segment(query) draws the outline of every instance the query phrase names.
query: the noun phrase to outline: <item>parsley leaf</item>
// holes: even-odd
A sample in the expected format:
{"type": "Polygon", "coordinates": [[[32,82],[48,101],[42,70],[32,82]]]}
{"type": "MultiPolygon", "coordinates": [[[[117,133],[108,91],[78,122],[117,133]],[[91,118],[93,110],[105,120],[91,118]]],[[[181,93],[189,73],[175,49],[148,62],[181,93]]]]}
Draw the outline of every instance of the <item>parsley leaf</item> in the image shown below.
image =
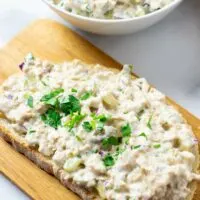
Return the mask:
{"type": "Polygon", "coordinates": [[[112,166],[116,163],[115,162],[114,158],[110,155],[109,154],[107,155],[103,158],[104,165],[107,167],[112,166]]]}
{"type": "Polygon", "coordinates": [[[34,130],[28,130],[28,132],[26,133],[31,134],[37,132],[34,130]]]}
{"type": "Polygon", "coordinates": [[[98,115],[93,114],[92,116],[93,118],[94,119],[101,122],[106,122],[108,120],[108,116],[107,118],[104,114],[98,115]]]}
{"type": "Polygon", "coordinates": [[[154,144],[153,147],[157,149],[161,147],[161,145],[159,144],[154,144]]]}
{"type": "Polygon", "coordinates": [[[118,159],[118,156],[124,152],[126,150],[118,147],[117,146],[116,152],[114,154],[115,159],[118,159]]]}
{"type": "Polygon", "coordinates": [[[127,124],[121,127],[121,132],[123,137],[127,137],[131,135],[131,128],[129,124],[127,122],[127,124]]]}
{"type": "Polygon", "coordinates": [[[71,92],[72,92],[76,93],[77,91],[77,89],[73,88],[72,87],[71,92]]]}
{"type": "Polygon", "coordinates": [[[111,137],[105,138],[103,139],[102,144],[104,147],[108,147],[112,145],[116,146],[120,144],[121,138],[116,137],[112,136],[111,137]]]}
{"type": "Polygon", "coordinates": [[[56,129],[57,129],[60,124],[61,126],[61,118],[60,114],[56,111],[53,109],[51,108],[49,109],[43,114],[41,116],[42,121],[46,124],[56,129]]]}
{"type": "Polygon", "coordinates": [[[141,145],[135,145],[137,146],[133,146],[132,149],[137,149],[141,147],[141,145]]]}
{"type": "Polygon", "coordinates": [[[147,123],[147,127],[152,130],[151,122],[153,117],[153,115],[151,115],[147,123]]]}
{"type": "Polygon", "coordinates": [[[33,108],[33,97],[31,96],[29,96],[27,100],[27,105],[31,108],[33,108]]]}
{"type": "Polygon", "coordinates": [[[141,137],[145,137],[147,141],[147,139],[148,139],[146,134],[143,132],[142,133],[138,135],[141,137]]]}
{"type": "Polygon", "coordinates": [[[92,92],[86,92],[79,98],[82,100],[87,100],[91,95],[92,97],[92,92]]]}
{"type": "Polygon", "coordinates": [[[60,88],[58,89],[57,89],[51,92],[50,93],[43,96],[40,101],[45,103],[46,104],[52,105],[55,106],[57,102],[57,98],[56,98],[59,94],[64,92],[64,89],[60,88]]]}
{"type": "Polygon", "coordinates": [[[91,132],[93,129],[93,127],[91,123],[87,121],[85,121],[82,125],[82,126],[86,132],[91,132]]]}
{"type": "Polygon", "coordinates": [[[61,99],[63,100],[61,101],[59,106],[61,111],[68,115],[68,114],[76,112],[80,112],[81,111],[81,107],[80,102],[75,96],[71,95],[69,95],[68,98],[61,99]]]}
{"type": "Polygon", "coordinates": [[[103,114],[100,115],[92,114],[91,115],[94,121],[97,121],[97,130],[102,131],[105,124],[110,117],[108,117],[103,114]]]}
{"type": "Polygon", "coordinates": [[[70,131],[71,131],[72,127],[73,129],[75,125],[79,124],[79,122],[87,115],[83,115],[81,114],[76,113],[71,115],[71,119],[67,122],[66,126],[68,126],[70,131]]]}

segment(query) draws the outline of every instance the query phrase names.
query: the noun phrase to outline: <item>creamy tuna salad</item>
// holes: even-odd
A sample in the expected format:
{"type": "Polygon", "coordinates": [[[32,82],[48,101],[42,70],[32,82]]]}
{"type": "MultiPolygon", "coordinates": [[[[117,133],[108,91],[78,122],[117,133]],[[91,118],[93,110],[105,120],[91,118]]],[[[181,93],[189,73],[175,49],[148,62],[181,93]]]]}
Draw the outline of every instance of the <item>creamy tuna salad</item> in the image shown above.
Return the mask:
{"type": "Polygon", "coordinates": [[[171,106],[167,104],[164,95],[149,85],[144,78],[133,79],[132,74],[133,65],[125,65],[121,72],[113,71],[99,65],[91,66],[76,60],[62,64],[53,64],[46,61],[42,61],[29,54],[20,66],[24,74],[10,77],[2,86],[3,91],[0,95],[0,112],[4,114],[18,134],[25,138],[29,145],[35,147],[44,155],[50,157],[58,167],[65,170],[67,179],[71,179],[77,184],[89,188],[95,188],[102,199],[115,200],[184,200],[191,192],[188,185],[192,180],[200,180],[199,175],[193,173],[193,167],[195,163],[195,146],[197,142],[190,127],[179,113],[171,106]]]}
{"type": "Polygon", "coordinates": [[[72,13],[85,16],[94,18],[109,19],[121,19],[132,18],[142,16],[160,9],[166,6],[175,0],[49,0],[50,2],[60,8],[68,11],[72,13]]]}

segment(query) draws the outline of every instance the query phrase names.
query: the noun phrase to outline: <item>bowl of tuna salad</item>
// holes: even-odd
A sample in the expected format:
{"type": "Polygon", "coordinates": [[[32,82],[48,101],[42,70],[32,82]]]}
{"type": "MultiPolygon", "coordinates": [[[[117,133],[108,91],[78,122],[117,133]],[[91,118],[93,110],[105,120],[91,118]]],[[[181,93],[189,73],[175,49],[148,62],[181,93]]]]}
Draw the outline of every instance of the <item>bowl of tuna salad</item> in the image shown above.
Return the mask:
{"type": "Polygon", "coordinates": [[[74,25],[74,26],[86,31],[99,34],[114,35],[127,34],[136,32],[149,27],[162,19],[166,16],[180,4],[182,0],[42,0],[59,15],[67,21],[74,25]]]}

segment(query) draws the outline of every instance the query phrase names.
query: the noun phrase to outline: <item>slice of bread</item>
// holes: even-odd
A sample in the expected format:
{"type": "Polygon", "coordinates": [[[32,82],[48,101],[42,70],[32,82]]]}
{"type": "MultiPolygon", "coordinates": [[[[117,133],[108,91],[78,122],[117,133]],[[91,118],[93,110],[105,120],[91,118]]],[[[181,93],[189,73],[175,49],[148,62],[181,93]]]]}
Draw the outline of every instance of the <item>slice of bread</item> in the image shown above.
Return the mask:
{"type": "MultiPolygon", "coordinates": [[[[23,154],[32,161],[38,166],[45,171],[50,174],[56,177],[64,186],[80,196],[82,198],[80,199],[89,200],[96,200],[101,199],[96,190],[94,189],[89,190],[83,186],[81,186],[75,183],[71,180],[68,180],[64,178],[66,174],[66,172],[62,169],[61,169],[52,161],[50,157],[45,156],[38,152],[36,148],[30,146],[22,136],[15,131],[14,130],[10,124],[9,120],[2,114],[4,113],[0,113],[0,136],[6,141],[12,145],[14,149],[23,154]]],[[[194,151],[195,156],[196,154],[196,159],[195,163],[193,167],[193,172],[197,172],[199,165],[199,157],[198,144],[196,144],[194,151]]],[[[188,196],[187,200],[192,200],[193,198],[194,193],[196,189],[196,184],[194,180],[193,182],[189,184],[189,186],[192,192],[191,192],[190,196],[188,196]]],[[[109,69],[115,71],[119,71],[115,69],[109,69]]],[[[102,68],[106,68],[104,67],[102,66],[102,68]]],[[[89,66],[93,67],[92,65],[89,66]]]]}

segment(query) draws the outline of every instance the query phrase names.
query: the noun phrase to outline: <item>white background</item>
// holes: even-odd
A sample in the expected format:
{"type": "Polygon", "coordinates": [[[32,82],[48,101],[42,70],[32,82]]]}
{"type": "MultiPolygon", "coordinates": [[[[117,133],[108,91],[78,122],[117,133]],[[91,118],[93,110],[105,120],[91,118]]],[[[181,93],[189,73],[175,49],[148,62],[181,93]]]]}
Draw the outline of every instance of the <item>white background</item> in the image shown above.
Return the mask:
{"type": "MultiPolygon", "coordinates": [[[[82,32],[77,30],[81,34],[86,38],[116,59],[122,63],[133,63],[135,67],[135,72],[141,76],[146,77],[150,83],[154,85],[166,94],[174,99],[197,116],[200,117],[200,0],[185,0],[180,7],[179,7],[159,24],[152,27],[147,30],[132,35],[122,36],[100,36],[82,32]]],[[[24,27],[32,21],[39,18],[51,18],[69,25],[55,14],[39,0],[0,0],[0,46],[4,45],[24,27]]],[[[18,188],[11,183],[2,175],[0,175],[0,199],[5,200],[18,200],[29,199],[26,195],[21,192],[18,188]]]]}

